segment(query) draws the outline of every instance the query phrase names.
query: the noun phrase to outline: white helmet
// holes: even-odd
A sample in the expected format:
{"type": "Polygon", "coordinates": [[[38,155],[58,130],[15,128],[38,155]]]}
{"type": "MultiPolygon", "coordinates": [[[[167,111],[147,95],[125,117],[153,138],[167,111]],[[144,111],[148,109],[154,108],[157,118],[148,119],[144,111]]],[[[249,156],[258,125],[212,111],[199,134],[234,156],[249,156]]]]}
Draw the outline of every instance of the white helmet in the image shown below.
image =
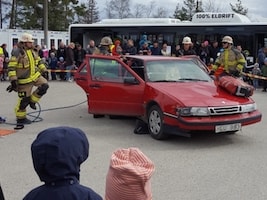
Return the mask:
{"type": "Polygon", "coordinates": [[[222,40],[222,42],[227,42],[225,43],[233,44],[233,40],[232,37],[228,36],[224,36],[222,40]]]}
{"type": "Polygon", "coordinates": [[[23,33],[20,39],[18,40],[21,42],[34,42],[34,41],[31,34],[27,33],[23,33]]]}
{"type": "Polygon", "coordinates": [[[185,38],[184,36],[182,43],[185,44],[192,44],[191,38],[187,36],[185,38]]]}
{"type": "Polygon", "coordinates": [[[112,45],[113,43],[111,39],[112,38],[105,36],[107,37],[103,37],[101,40],[100,45],[109,46],[107,45],[112,45]]]}

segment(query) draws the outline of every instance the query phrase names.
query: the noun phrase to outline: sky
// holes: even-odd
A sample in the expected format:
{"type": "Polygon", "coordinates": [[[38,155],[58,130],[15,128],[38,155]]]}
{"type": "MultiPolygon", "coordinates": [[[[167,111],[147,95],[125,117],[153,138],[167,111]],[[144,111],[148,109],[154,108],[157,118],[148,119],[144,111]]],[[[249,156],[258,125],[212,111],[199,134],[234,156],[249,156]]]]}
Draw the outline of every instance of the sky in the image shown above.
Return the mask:
{"type": "MultiPolygon", "coordinates": [[[[245,8],[248,8],[248,14],[249,18],[256,18],[258,19],[262,17],[267,18],[267,14],[265,4],[266,6],[266,0],[241,0],[242,4],[245,8]]],[[[185,0],[154,0],[157,4],[158,7],[162,6],[168,10],[170,14],[171,17],[173,13],[178,2],[180,5],[184,5],[183,2],[185,0]]],[[[231,11],[230,3],[234,4],[234,6],[237,2],[237,0],[222,0],[224,1],[218,0],[202,0],[202,4],[205,5],[205,2],[215,2],[214,5],[224,12],[229,11],[231,11]]],[[[103,12],[105,5],[106,0],[96,0],[100,13],[103,12]]],[[[150,0],[145,1],[143,0],[131,0],[131,4],[135,4],[139,3],[147,5],[149,4],[150,0]]]]}

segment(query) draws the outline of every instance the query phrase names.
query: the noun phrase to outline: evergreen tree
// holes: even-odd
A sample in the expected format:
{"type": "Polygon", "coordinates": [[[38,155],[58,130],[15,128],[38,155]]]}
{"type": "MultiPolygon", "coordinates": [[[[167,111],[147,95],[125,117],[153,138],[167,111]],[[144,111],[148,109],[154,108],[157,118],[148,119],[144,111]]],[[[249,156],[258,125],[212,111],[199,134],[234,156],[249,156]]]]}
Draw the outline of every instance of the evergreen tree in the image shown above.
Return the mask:
{"type": "Polygon", "coordinates": [[[230,3],[230,4],[232,11],[234,11],[236,13],[244,15],[247,15],[248,11],[248,8],[243,7],[241,0],[237,0],[236,4],[234,5],[230,3]]]}
{"type": "MultiPolygon", "coordinates": [[[[91,24],[99,21],[99,12],[97,6],[97,4],[95,0],[88,0],[88,6],[83,16],[83,20],[81,20],[82,23],[86,23],[91,24]]],[[[78,15],[78,12],[77,13],[78,15]]]]}
{"type": "Polygon", "coordinates": [[[191,20],[194,14],[198,12],[203,12],[202,4],[201,1],[197,0],[198,1],[192,0],[184,0],[183,4],[184,4],[180,10],[180,8],[179,2],[177,5],[173,15],[175,19],[176,18],[184,21],[185,20],[191,20]]]}
{"type": "MultiPolygon", "coordinates": [[[[44,0],[12,0],[11,10],[9,14],[10,18],[10,28],[36,29],[43,30],[44,20],[44,10],[43,8],[44,0]]],[[[48,29],[51,30],[66,31],[69,25],[74,21],[75,12],[75,8],[79,2],[76,0],[60,0],[56,1],[54,0],[48,2],[48,29]]]]}

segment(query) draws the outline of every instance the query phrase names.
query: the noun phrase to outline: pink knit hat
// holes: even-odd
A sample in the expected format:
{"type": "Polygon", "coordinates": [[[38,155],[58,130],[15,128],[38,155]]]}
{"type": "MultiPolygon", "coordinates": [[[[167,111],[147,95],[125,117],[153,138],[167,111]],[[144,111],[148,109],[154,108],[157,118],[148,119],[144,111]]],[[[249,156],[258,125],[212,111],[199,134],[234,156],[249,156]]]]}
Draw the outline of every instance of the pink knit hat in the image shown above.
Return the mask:
{"type": "Polygon", "coordinates": [[[106,181],[106,190],[105,199],[108,200],[152,200],[151,184],[150,179],[155,169],[153,162],[137,148],[130,148],[126,149],[119,149],[114,152],[111,157],[109,170],[107,174],[106,181]]]}

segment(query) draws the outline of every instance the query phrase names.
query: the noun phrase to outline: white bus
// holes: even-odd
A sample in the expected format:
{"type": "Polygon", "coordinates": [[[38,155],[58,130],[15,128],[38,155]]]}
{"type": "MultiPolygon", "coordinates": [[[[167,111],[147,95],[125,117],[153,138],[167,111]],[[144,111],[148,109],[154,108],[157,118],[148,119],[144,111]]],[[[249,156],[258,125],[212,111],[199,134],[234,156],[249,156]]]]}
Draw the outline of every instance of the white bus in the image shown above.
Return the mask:
{"type": "Polygon", "coordinates": [[[193,16],[192,21],[180,21],[176,19],[152,18],[139,18],[117,19],[110,19],[102,20],[101,22],[92,24],[73,24],[69,26],[70,41],[81,44],[85,48],[88,44],[89,40],[93,39],[98,45],[102,37],[109,36],[113,39],[120,39],[122,42],[125,39],[133,39],[137,48],[141,37],[145,34],[149,41],[153,42],[154,40],[158,41],[160,45],[165,42],[172,47],[176,44],[180,44],[184,36],[191,36],[193,43],[201,42],[205,40],[210,42],[217,41],[220,43],[223,36],[228,35],[232,36],[235,44],[241,44],[244,51],[245,50],[249,50],[251,59],[257,57],[258,49],[267,45],[267,22],[252,22],[245,16],[234,13],[198,13],[193,16]]]}
{"type": "MultiPolygon", "coordinates": [[[[26,32],[32,34],[35,42],[33,43],[41,45],[45,44],[44,43],[44,31],[40,30],[31,30],[11,29],[0,29],[0,45],[5,44],[3,43],[7,44],[7,51],[10,53],[13,48],[13,46],[17,44],[22,34],[26,32]]],[[[52,45],[56,45],[55,46],[57,50],[59,44],[61,41],[68,45],[69,41],[69,35],[67,31],[48,31],[48,41],[47,48],[50,49],[52,45]]]]}

